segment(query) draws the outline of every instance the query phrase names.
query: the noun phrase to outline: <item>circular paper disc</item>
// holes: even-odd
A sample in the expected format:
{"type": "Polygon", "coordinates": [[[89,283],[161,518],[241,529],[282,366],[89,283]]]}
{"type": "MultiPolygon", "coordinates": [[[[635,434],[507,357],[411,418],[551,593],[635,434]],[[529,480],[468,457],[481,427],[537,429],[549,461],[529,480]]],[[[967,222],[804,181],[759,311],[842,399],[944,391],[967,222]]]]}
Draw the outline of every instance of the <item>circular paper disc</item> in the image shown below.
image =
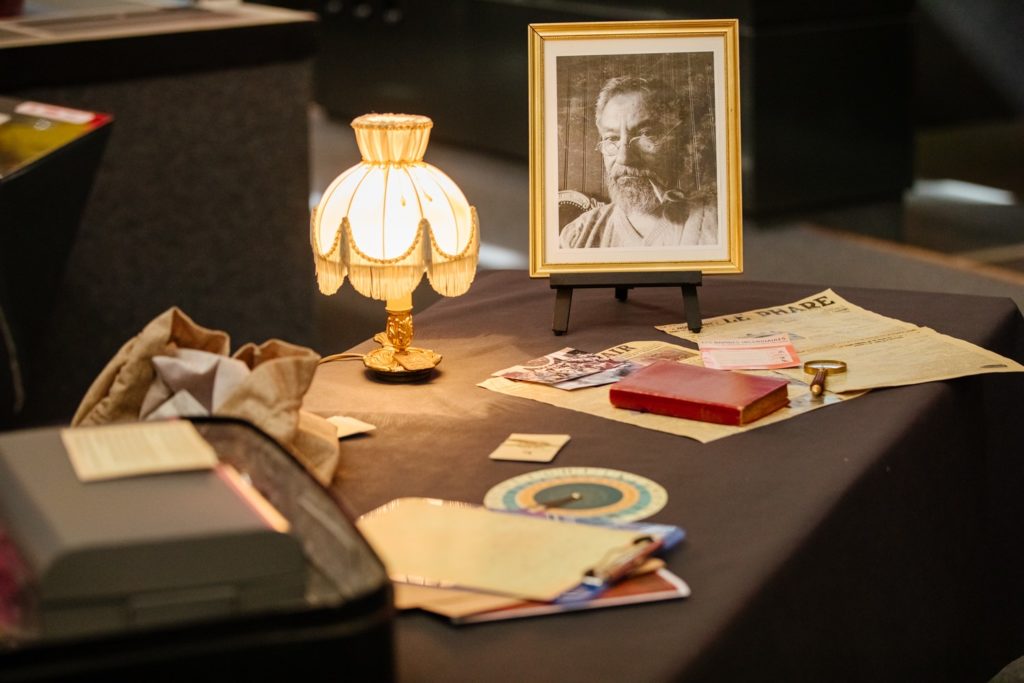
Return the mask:
{"type": "Polygon", "coordinates": [[[615,469],[583,467],[563,467],[539,470],[509,479],[494,486],[485,496],[484,505],[489,509],[515,511],[525,510],[545,512],[566,517],[604,518],[618,522],[630,522],[650,517],[665,506],[668,496],[664,488],[652,480],[615,469]]]}

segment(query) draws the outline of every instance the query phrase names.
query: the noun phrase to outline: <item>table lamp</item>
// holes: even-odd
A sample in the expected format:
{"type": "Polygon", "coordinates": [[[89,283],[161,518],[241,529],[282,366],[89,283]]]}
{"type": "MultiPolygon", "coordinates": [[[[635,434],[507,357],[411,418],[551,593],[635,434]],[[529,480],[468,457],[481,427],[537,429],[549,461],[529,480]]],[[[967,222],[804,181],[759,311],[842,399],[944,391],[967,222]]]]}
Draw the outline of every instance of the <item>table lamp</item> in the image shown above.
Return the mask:
{"type": "Polygon", "coordinates": [[[351,121],[363,161],[343,172],[329,185],[311,216],[311,241],[320,291],[327,296],[339,290],[347,275],[354,289],[363,295],[386,302],[387,320],[385,331],[373,337],[382,347],[363,356],[364,364],[380,378],[399,381],[422,378],[430,374],[443,357],[433,351],[412,347],[412,294],[425,270],[432,289],[445,296],[458,296],[467,291],[475,276],[479,246],[478,216],[456,184],[439,169],[423,161],[433,123],[427,116],[399,114],[366,114],[351,121]]]}

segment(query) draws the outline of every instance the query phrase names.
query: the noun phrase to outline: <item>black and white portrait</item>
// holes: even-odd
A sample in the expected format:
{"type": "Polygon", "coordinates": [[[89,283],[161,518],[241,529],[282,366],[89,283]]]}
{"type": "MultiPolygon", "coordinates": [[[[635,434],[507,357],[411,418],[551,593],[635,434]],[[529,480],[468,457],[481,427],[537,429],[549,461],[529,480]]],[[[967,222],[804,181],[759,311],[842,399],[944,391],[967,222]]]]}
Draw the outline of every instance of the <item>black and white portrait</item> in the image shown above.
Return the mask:
{"type": "Polygon", "coordinates": [[[560,273],[696,272],[707,273],[742,273],[742,220],[738,46],[738,21],[729,19],[547,24],[530,25],[531,200],[530,211],[530,276],[560,273]]]}
{"type": "Polygon", "coordinates": [[[557,58],[559,178],[559,241],[563,248],[653,247],[717,244],[718,238],[713,55],[709,52],[654,54],[564,56],[557,58]]]}

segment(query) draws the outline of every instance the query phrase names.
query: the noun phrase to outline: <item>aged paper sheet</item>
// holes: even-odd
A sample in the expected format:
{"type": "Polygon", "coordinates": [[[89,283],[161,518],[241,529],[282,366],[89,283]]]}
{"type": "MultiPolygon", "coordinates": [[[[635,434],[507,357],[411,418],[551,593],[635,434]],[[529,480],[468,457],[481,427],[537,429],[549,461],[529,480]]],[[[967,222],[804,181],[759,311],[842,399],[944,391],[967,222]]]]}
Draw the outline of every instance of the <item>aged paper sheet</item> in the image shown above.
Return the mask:
{"type": "Polygon", "coordinates": [[[77,476],[82,481],[95,481],[150,474],[213,468],[219,462],[216,452],[202,437],[191,422],[179,420],[150,423],[133,423],[93,427],[81,427],[61,430],[61,437],[77,476]]]}
{"type": "Polygon", "coordinates": [[[359,517],[357,527],[382,560],[392,580],[426,586],[463,588],[539,601],[552,601],[580,584],[587,572],[602,564],[609,555],[631,548],[645,534],[635,529],[572,523],[537,516],[506,514],[463,503],[422,498],[401,498],[359,517]]]}
{"type": "MultiPolygon", "coordinates": [[[[477,385],[499,393],[535,400],[552,405],[646,428],[691,438],[704,443],[781,421],[809,411],[862,395],[862,393],[839,395],[827,392],[820,400],[811,395],[803,378],[796,382],[791,381],[788,387],[790,404],[746,426],[731,426],[638,412],[616,408],[609,401],[607,385],[567,391],[544,385],[513,381],[500,377],[492,377],[477,385]]],[[[601,355],[646,364],[658,359],[683,360],[700,363],[697,351],[659,341],[633,341],[602,351],[601,355]]],[[[763,371],[754,374],[770,374],[763,371]]]]}
{"type": "MultiPolygon", "coordinates": [[[[793,303],[703,320],[703,330],[698,334],[691,333],[684,323],[657,327],[670,334],[694,342],[723,338],[761,337],[787,332],[802,361],[832,359],[847,362],[847,373],[829,376],[827,386],[830,391],[841,392],[923,383],[975,374],[1024,371],[1024,365],[965,341],[941,334],[933,330],[876,314],[847,301],[829,289],[793,303]]],[[[810,381],[801,368],[778,371],[798,381],[810,381]]]]}

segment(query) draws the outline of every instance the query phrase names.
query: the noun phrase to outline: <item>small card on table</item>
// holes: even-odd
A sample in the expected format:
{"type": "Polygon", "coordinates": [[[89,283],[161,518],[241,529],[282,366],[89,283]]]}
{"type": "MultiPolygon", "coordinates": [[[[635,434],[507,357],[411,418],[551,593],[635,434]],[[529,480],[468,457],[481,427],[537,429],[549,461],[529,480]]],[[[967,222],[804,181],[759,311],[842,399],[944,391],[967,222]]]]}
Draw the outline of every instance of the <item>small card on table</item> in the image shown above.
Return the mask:
{"type": "Polygon", "coordinates": [[[488,456],[495,460],[508,460],[530,462],[551,462],[560,450],[570,439],[570,435],[562,434],[541,434],[513,433],[488,456]]]}
{"type": "Polygon", "coordinates": [[[326,418],[337,430],[337,437],[340,439],[355,435],[369,432],[375,430],[376,426],[353,417],[337,415],[326,418]]]}

